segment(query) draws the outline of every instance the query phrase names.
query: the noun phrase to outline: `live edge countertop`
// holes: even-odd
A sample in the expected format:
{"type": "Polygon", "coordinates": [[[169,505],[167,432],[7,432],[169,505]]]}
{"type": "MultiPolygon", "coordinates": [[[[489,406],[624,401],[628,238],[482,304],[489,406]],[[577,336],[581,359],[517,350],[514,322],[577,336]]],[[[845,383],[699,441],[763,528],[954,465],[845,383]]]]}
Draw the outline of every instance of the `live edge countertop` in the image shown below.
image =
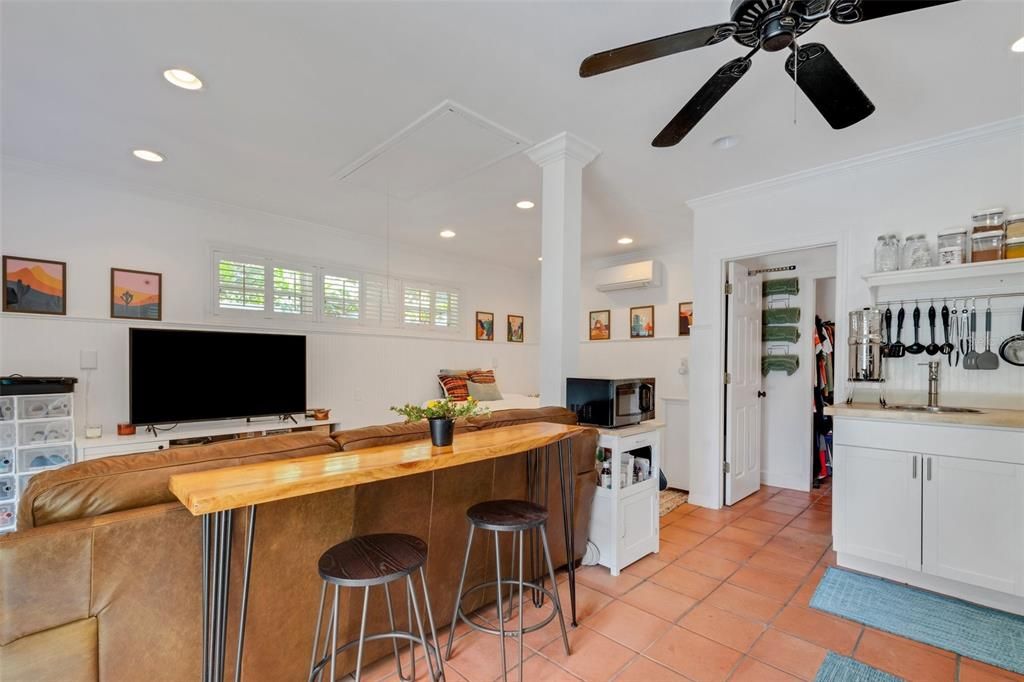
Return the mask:
{"type": "Polygon", "coordinates": [[[436,448],[427,440],[364,449],[352,452],[337,452],[170,476],[169,487],[171,491],[194,516],[405,476],[413,475],[521,453],[554,444],[582,431],[584,427],[546,423],[530,423],[455,435],[452,447],[436,448]]]}
{"type": "Polygon", "coordinates": [[[1024,429],[1024,410],[1018,410],[979,408],[980,413],[935,413],[884,408],[877,403],[855,403],[850,405],[841,404],[825,407],[825,413],[834,417],[840,417],[926,424],[950,425],[976,427],[1024,429]]]}

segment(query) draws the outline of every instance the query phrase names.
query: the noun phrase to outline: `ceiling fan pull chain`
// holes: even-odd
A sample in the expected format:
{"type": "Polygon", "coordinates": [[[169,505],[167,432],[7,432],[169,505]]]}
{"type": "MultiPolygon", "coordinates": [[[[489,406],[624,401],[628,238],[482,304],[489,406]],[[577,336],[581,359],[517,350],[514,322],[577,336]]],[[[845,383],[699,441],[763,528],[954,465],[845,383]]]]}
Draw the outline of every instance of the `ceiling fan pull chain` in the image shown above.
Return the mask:
{"type": "Polygon", "coordinates": [[[799,66],[799,47],[795,40],[792,44],[794,62],[793,67],[793,80],[794,84],[793,97],[793,126],[797,125],[798,76],[799,66]]]}

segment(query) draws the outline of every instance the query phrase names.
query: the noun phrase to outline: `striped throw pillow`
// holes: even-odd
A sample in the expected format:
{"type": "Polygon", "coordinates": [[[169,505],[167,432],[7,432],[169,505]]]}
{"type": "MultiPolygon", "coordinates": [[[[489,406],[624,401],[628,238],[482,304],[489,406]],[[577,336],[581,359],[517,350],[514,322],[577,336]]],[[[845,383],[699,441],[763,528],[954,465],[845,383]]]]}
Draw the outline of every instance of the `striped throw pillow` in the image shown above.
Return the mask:
{"type": "Polygon", "coordinates": [[[439,375],[438,380],[447,398],[454,401],[467,401],[469,394],[466,377],[462,377],[439,375]]]}
{"type": "Polygon", "coordinates": [[[480,384],[495,384],[496,382],[494,370],[469,370],[467,373],[470,381],[480,384]]]}

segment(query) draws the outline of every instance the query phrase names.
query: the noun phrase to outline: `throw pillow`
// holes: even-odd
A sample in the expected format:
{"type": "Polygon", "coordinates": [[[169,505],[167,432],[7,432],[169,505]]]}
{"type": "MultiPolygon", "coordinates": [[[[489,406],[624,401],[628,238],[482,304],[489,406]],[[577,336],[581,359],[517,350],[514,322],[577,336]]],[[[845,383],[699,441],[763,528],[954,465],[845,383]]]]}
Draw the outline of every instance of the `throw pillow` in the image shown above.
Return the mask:
{"type": "Polygon", "coordinates": [[[503,396],[500,392],[496,383],[480,383],[471,381],[467,383],[469,395],[478,401],[495,401],[502,400],[503,396]]]}
{"type": "Polygon", "coordinates": [[[480,384],[495,384],[496,382],[495,374],[493,369],[489,370],[468,370],[467,374],[469,381],[480,384]]]}
{"type": "Polygon", "coordinates": [[[462,377],[439,375],[438,379],[446,397],[454,401],[465,401],[469,396],[466,378],[462,377]]]}

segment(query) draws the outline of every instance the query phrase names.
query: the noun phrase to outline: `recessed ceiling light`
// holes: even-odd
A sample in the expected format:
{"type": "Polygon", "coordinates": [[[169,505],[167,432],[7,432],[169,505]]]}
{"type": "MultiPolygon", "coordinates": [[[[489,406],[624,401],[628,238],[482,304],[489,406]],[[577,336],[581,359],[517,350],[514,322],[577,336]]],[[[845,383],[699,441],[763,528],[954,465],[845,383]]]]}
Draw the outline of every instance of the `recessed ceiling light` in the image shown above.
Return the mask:
{"type": "Polygon", "coordinates": [[[731,149],[737,145],[739,141],[738,137],[731,135],[716,138],[712,143],[715,148],[721,150],[731,149]]]}
{"type": "Polygon", "coordinates": [[[516,203],[516,207],[520,209],[527,210],[532,208],[535,206],[534,202],[527,200],[521,200],[516,203]]]}
{"type": "Polygon", "coordinates": [[[157,163],[164,161],[164,157],[160,154],[151,150],[141,149],[135,149],[132,153],[136,158],[149,162],[157,163]]]}
{"type": "Polygon", "coordinates": [[[453,230],[445,229],[439,233],[440,237],[447,239],[455,238],[456,234],[453,230]]]}
{"type": "Polygon", "coordinates": [[[174,68],[166,70],[163,75],[168,82],[178,87],[189,90],[197,90],[202,88],[203,84],[201,80],[194,74],[186,70],[174,68]]]}
{"type": "Polygon", "coordinates": [[[1013,52],[1024,53],[1024,35],[1018,39],[1011,45],[1011,49],[1013,52]]]}
{"type": "Polygon", "coordinates": [[[623,245],[627,245],[632,244],[634,240],[632,238],[628,237],[622,237],[617,240],[617,244],[623,245]]]}

